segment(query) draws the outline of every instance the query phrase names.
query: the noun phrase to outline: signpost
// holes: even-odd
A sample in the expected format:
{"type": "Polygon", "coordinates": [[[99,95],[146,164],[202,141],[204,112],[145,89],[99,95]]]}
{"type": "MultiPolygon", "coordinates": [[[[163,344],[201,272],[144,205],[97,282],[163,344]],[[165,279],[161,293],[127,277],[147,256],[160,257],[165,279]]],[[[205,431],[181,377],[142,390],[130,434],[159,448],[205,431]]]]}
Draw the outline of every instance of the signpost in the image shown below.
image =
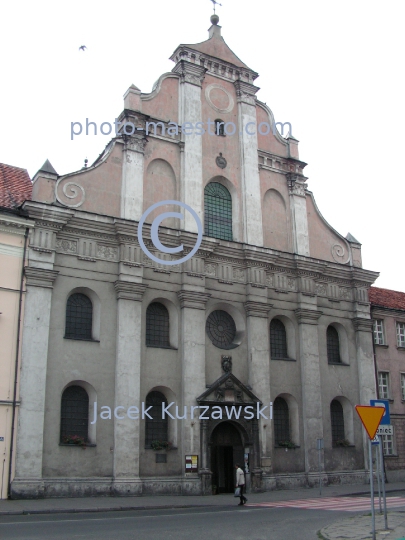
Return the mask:
{"type": "Polygon", "coordinates": [[[369,438],[369,458],[370,480],[371,502],[372,526],[372,540],[376,540],[375,523],[374,496],[374,482],[373,473],[372,450],[372,446],[371,442],[374,438],[382,418],[386,409],[382,406],[366,406],[358,405],[355,407],[369,438]]]}
{"type": "MultiPolygon", "coordinates": [[[[382,435],[393,435],[393,427],[390,420],[390,414],[389,401],[384,399],[378,400],[370,400],[370,405],[376,407],[384,407],[384,413],[379,426],[376,437],[377,437],[380,443],[377,449],[379,453],[379,457],[380,471],[377,471],[379,475],[381,474],[382,487],[384,507],[384,514],[385,530],[388,530],[387,512],[386,503],[385,480],[384,470],[383,451],[383,444],[382,435]]],[[[380,484],[380,476],[378,478],[380,484]]],[[[380,506],[380,513],[381,511],[381,504],[380,506]]]]}

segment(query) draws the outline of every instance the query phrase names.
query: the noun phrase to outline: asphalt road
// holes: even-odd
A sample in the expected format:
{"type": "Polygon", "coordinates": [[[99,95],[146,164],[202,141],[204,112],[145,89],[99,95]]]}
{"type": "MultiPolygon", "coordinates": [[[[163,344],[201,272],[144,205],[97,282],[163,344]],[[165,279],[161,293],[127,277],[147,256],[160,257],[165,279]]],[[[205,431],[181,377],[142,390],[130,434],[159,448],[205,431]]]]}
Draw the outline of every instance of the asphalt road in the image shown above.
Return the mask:
{"type": "Polygon", "coordinates": [[[0,517],[0,540],[72,540],[77,539],[96,540],[206,540],[206,538],[240,540],[318,540],[317,531],[323,527],[343,517],[348,517],[354,513],[322,510],[306,510],[290,508],[242,508],[235,506],[221,507],[125,511],[98,513],[6,516],[0,517]]]}

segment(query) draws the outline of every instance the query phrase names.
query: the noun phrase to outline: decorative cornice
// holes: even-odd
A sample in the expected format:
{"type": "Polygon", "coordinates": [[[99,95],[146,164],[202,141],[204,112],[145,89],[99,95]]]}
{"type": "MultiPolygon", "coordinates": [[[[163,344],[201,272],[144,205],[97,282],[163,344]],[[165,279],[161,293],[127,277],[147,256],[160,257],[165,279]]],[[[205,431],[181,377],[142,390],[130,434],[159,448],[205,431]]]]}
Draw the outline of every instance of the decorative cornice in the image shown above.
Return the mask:
{"type": "Polygon", "coordinates": [[[194,291],[182,290],[177,293],[180,301],[181,308],[186,308],[184,307],[196,309],[205,310],[206,303],[211,296],[211,294],[194,291]]]}
{"type": "Polygon", "coordinates": [[[318,320],[323,313],[322,311],[307,309],[303,308],[299,308],[295,310],[294,311],[299,324],[307,324],[316,325],[318,324],[318,320]]]}
{"type": "Polygon", "coordinates": [[[359,317],[355,317],[357,318],[352,319],[352,322],[354,327],[356,331],[362,331],[371,333],[373,328],[373,321],[370,319],[363,318],[359,317]]]}
{"type": "Polygon", "coordinates": [[[24,273],[26,277],[26,285],[46,288],[53,288],[53,284],[59,272],[57,271],[40,268],[30,267],[28,266],[24,268],[24,273]]]}
{"type": "Polygon", "coordinates": [[[267,318],[269,312],[274,305],[262,302],[252,301],[247,301],[244,305],[247,317],[254,316],[254,317],[267,318]]]}
{"type": "Polygon", "coordinates": [[[180,60],[177,64],[173,69],[173,72],[179,74],[181,77],[181,83],[189,83],[201,87],[204,79],[206,70],[204,67],[188,62],[184,60],[180,60]]]}
{"type": "Polygon", "coordinates": [[[259,88],[249,83],[239,80],[234,82],[237,98],[238,103],[242,102],[251,105],[255,106],[257,99],[255,95],[259,89],[259,88]]]}
{"type": "Polygon", "coordinates": [[[125,280],[117,280],[114,284],[117,294],[117,299],[123,299],[137,301],[141,301],[144,293],[148,285],[140,283],[124,281],[125,280]]]}

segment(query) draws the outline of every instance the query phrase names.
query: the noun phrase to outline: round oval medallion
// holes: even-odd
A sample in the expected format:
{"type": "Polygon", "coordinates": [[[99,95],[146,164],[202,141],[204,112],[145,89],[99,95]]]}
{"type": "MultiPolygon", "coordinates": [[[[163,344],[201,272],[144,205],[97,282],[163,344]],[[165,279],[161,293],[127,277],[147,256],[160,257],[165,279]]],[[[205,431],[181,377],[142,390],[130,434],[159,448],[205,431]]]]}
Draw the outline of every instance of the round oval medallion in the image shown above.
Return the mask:
{"type": "Polygon", "coordinates": [[[234,100],[232,96],[228,90],[221,85],[215,83],[207,86],[205,90],[205,96],[210,106],[216,111],[222,113],[227,113],[233,110],[234,104],[234,100]]]}

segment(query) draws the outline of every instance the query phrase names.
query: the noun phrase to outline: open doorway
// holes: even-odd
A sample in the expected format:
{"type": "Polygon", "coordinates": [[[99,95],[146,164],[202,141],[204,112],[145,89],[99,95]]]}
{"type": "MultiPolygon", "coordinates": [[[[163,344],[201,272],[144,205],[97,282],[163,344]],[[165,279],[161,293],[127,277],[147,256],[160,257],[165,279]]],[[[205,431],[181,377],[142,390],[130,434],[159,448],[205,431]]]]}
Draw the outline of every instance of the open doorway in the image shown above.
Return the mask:
{"type": "Polygon", "coordinates": [[[235,464],[238,463],[242,466],[243,462],[243,445],[241,437],[237,429],[229,422],[222,422],[214,429],[211,439],[211,470],[213,474],[212,479],[212,484],[217,486],[218,493],[233,493],[235,485],[235,464]]]}

